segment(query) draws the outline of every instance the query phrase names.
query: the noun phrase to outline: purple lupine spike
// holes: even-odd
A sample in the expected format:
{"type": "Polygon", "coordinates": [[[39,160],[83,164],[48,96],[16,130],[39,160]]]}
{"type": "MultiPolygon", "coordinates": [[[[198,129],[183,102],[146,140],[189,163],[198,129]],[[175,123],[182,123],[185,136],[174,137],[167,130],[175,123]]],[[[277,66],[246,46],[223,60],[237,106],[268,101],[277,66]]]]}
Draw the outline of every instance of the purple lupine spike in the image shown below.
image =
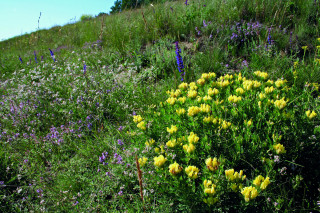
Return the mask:
{"type": "Polygon", "coordinates": [[[23,61],[21,57],[19,55],[19,59],[22,64],[23,62],[23,61]]]}
{"type": "Polygon", "coordinates": [[[267,37],[268,41],[268,43],[270,46],[272,42],[271,37],[271,28],[269,28],[268,33],[268,39],[267,37]]]}
{"type": "Polygon", "coordinates": [[[36,53],[34,50],[35,62],[38,63],[36,53]]]}
{"type": "Polygon", "coordinates": [[[52,58],[54,61],[55,62],[56,61],[55,58],[53,51],[49,48],[50,53],[52,58]]]}
{"type": "Polygon", "coordinates": [[[205,21],[204,19],[203,21],[203,26],[206,27],[208,26],[205,21]]]}
{"type": "Polygon", "coordinates": [[[181,53],[181,49],[180,49],[178,41],[175,42],[176,48],[176,56],[178,67],[178,69],[181,74],[181,81],[183,81],[183,76],[185,75],[183,62],[182,58],[180,54],[181,53]]]}
{"type": "Polygon", "coordinates": [[[188,0],[186,0],[185,3],[186,6],[190,5],[188,4],[188,0]]]}
{"type": "Polygon", "coordinates": [[[86,67],[87,67],[85,63],[83,67],[84,73],[85,76],[87,69],[86,67]]]}

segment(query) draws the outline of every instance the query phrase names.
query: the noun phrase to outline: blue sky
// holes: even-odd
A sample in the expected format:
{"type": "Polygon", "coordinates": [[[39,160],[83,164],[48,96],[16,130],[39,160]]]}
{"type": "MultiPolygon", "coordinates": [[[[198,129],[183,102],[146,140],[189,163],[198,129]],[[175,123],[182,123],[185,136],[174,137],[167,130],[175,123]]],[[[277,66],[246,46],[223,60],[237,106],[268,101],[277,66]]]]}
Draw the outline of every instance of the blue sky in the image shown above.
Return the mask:
{"type": "Polygon", "coordinates": [[[60,25],[60,26],[80,20],[81,15],[86,14],[95,16],[102,12],[108,13],[116,0],[0,0],[0,41],[5,40],[12,37],[21,35],[35,31],[38,29],[38,20],[41,11],[41,17],[39,23],[39,29],[48,29],[54,26],[60,25]]]}

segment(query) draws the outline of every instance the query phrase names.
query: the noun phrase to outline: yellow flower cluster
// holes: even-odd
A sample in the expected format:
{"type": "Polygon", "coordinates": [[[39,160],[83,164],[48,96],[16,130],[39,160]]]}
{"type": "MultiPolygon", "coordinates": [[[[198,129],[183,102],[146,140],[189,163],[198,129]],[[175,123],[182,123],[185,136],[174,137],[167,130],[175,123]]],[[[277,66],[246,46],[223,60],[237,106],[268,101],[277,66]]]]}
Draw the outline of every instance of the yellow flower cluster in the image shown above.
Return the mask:
{"type": "Polygon", "coordinates": [[[229,80],[223,80],[225,81],[220,81],[216,82],[216,85],[220,87],[221,88],[228,86],[230,84],[229,80]]]}
{"type": "Polygon", "coordinates": [[[197,136],[198,135],[193,132],[192,131],[188,137],[188,141],[190,144],[193,143],[197,143],[199,139],[199,137],[197,136]]]}
{"type": "Polygon", "coordinates": [[[205,113],[209,113],[211,108],[210,105],[205,104],[201,104],[200,109],[200,111],[205,113]]]}
{"type": "Polygon", "coordinates": [[[184,90],[188,88],[188,84],[186,83],[181,83],[178,87],[179,89],[184,90]]]}
{"type": "Polygon", "coordinates": [[[133,121],[136,123],[140,123],[143,119],[140,115],[134,115],[133,117],[133,121]]]}
{"type": "Polygon", "coordinates": [[[173,139],[169,140],[166,144],[168,147],[172,148],[176,146],[177,145],[176,140],[177,139],[173,139]]]}
{"type": "Polygon", "coordinates": [[[157,157],[154,157],[154,165],[158,167],[160,167],[164,165],[164,163],[168,160],[162,155],[161,155],[157,157]]]}
{"type": "Polygon", "coordinates": [[[232,103],[237,103],[237,102],[242,100],[243,99],[239,96],[240,97],[233,95],[232,95],[228,97],[228,101],[232,103]]]}
{"type": "Polygon", "coordinates": [[[188,108],[188,112],[187,115],[191,117],[193,117],[193,116],[198,114],[200,112],[200,108],[197,106],[192,106],[188,108]]]}
{"type": "Polygon", "coordinates": [[[189,90],[187,94],[187,95],[189,98],[193,98],[197,97],[198,94],[196,90],[189,90]]]}
{"type": "Polygon", "coordinates": [[[245,120],[246,127],[247,125],[248,127],[252,125],[252,119],[251,119],[248,121],[245,120]]]}
{"type": "Polygon", "coordinates": [[[273,146],[273,147],[275,150],[277,154],[281,154],[286,153],[285,147],[281,144],[279,143],[273,146]]]}
{"type": "Polygon", "coordinates": [[[256,88],[261,86],[261,82],[254,80],[244,80],[243,83],[243,88],[246,90],[251,90],[252,88],[256,88]]]}
{"type": "Polygon", "coordinates": [[[216,185],[211,182],[213,181],[209,180],[204,180],[203,185],[204,183],[204,193],[211,195],[215,194],[216,193],[215,189],[216,185]]]}
{"type": "Polygon", "coordinates": [[[268,177],[264,178],[264,177],[260,175],[258,176],[257,176],[253,182],[253,184],[260,188],[262,190],[266,189],[266,188],[270,183],[270,178],[268,177]]]}
{"type": "Polygon", "coordinates": [[[194,179],[196,179],[198,176],[198,174],[200,170],[195,166],[188,166],[185,170],[185,171],[189,178],[194,179]]]}
{"type": "Polygon", "coordinates": [[[231,125],[231,123],[222,119],[219,119],[219,122],[220,128],[225,129],[229,128],[231,125]]]}
{"type": "Polygon", "coordinates": [[[282,109],[286,106],[287,103],[284,99],[283,97],[282,99],[274,101],[274,104],[277,108],[282,109]]]}
{"type": "Polygon", "coordinates": [[[169,98],[165,101],[171,105],[174,105],[177,99],[175,97],[171,97],[169,98]]]}
{"type": "Polygon", "coordinates": [[[167,132],[171,134],[173,134],[177,132],[178,130],[177,126],[173,125],[171,125],[171,128],[167,127],[167,132]]]}
{"type": "Polygon", "coordinates": [[[201,78],[197,80],[197,84],[200,84],[198,85],[203,86],[205,83],[205,79],[203,78],[201,78]]]}
{"type": "Polygon", "coordinates": [[[249,187],[242,188],[244,189],[241,192],[241,193],[244,197],[246,202],[248,202],[253,199],[257,197],[258,196],[258,192],[256,188],[251,186],[249,187]]]}
{"type": "Polygon", "coordinates": [[[185,104],[186,98],[187,97],[182,97],[178,98],[178,101],[183,104],[184,102],[185,104]]]}
{"type": "Polygon", "coordinates": [[[146,143],[146,146],[152,146],[155,142],[155,140],[153,139],[148,140],[150,141],[146,141],[145,145],[146,143]]]}
{"type": "Polygon", "coordinates": [[[282,86],[286,83],[286,80],[284,80],[278,79],[275,83],[276,87],[278,87],[278,88],[282,86]]]}
{"type": "Polygon", "coordinates": [[[185,110],[186,109],[180,108],[176,110],[176,113],[179,115],[183,114],[187,111],[185,110]]]}
{"type": "Polygon", "coordinates": [[[175,98],[179,96],[181,94],[181,90],[179,89],[175,90],[167,91],[167,94],[171,95],[169,96],[171,97],[175,97],[175,98]]]}
{"type": "Polygon", "coordinates": [[[266,98],[266,94],[264,93],[259,93],[259,98],[262,99],[266,98]]]}
{"type": "Polygon", "coordinates": [[[215,171],[217,170],[220,163],[218,161],[216,157],[215,156],[212,160],[211,156],[210,158],[206,159],[205,163],[206,163],[207,168],[211,171],[215,171]]]}
{"type": "Polygon", "coordinates": [[[195,146],[194,145],[190,143],[191,144],[187,144],[183,145],[183,149],[188,153],[192,153],[195,149],[195,146]]]}
{"type": "Polygon", "coordinates": [[[203,100],[206,101],[204,102],[209,101],[213,99],[208,95],[207,95],[203,97],[203,100]]]}
{"type": "Polygon", "coordinates": [[[237,92],[240,96],[241,95],[246,91],[244,89],[240,87],[241,88],[237,88],[236,90],[236,94],[237,92]]]}
{"type": "Polygon", "coordinates": [[[317,116],[317,112],[316,114],[315,111],[312,111],[312,113],[309,109],[307,112],[306,110],[306,115],[310,120],[317,116]]]}
{"type": "MultiPolygon", "coordinates": [[[[274,91],[274,87],[272,86],[270,87],[266,87],[264,90],[266,94],[272,93],[274,91]]],[[[261,99],[262,99],[262,98],[261,97],[261,99]]]]}
{"type": "Polygon", "coordinates": [[[208,95],[211,96],[219,94],[219,90],[215,88],[211,89],[213,88],[209,88],[208,91],[208,95]]]}
{"type": "Polygon", "coordinates": [[[144,157],[143,158],[139,158],[138,161],[140,166],[143,167],[146,163],[148,159],[149,158],[144,157]]]}
{"type": "Polygon", "coordinates": [[[142,130],[146,130],[146,125],[144,121],[141,121],[141,122],[137,124],[137,127],[142,130]]]}
{"type": "Polygon", "coordinates": [[[182,171],[182,167],[176,162],[174,163],[169,165],[169,172],[173,175],[175,176],[176,175],[182,171]]]}
{"type": "Polygon", "coordinates": [[[243,175],[243,170],[240,170],[239,174],[238,172],[234,172],[234,169],[228,169],[230,170],[225,170],[225,174],[227,179],[231,181],[235,181],[244,180],[246,177],[246,175],[243,175]]]}
{"type": "Polygon", "coordinates": [[[264,79],[267,79],[268,77],[268,73],[259,71],[254,72],[255,75],[264,79]]]}

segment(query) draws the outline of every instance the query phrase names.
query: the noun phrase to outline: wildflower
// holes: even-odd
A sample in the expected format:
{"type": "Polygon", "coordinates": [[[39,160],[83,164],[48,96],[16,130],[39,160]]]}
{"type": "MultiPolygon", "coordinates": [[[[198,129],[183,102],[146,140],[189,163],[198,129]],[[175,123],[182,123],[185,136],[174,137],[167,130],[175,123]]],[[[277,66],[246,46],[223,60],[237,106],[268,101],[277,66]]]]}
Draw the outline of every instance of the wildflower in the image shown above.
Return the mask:
{"type": "Polygon", "coordinates": [[[187,111],[185,110],[186,109],[180,108],[176,110],[176,113],[179,115],[183,114],[187,111]]]}
{"type": "Polygon", "coordinates": [[[144,157],[143,158],[139,158],[138,161],[140,166],[143,167],[147,162],[148,158],[144,157]]]}
{"type": "Polygon", "coordinates": [[[189,90],[187,94],[187,95],[189,98],[193,98],[197,97],[197,91],[195,90],[189,90]]]}
{"type": "Polygon", "coordinates": [[[287,102],[283,99],[285,98],[282,98],[282,99],[274,101],[274,105],[281,110],[282,109],[285,107],[287,102]]]}
{"type": "Polygon", "coordinates": [[[182,167],[176,162],[174,163],[169,165],[169,171],[172,175],[176,175],[182,171],[182,167]]]}
{"type": "Polygon", "coordinates": [[[171,134],[176,133],[178,129],[177,126],[171,125],[171,128],[167,127],[167,132],[171,134]]]}
{"type": "Polygon", "coordinates": [[[237,103],[237,102],[242,100],[242,98],[234,95],[232,95],[228,97],[228,101],[232,103],[237,103]]]}
{"type": "Polygon", "coordinates": [[[205,162],[207,167],[210,171],[214,171],[217,170],[220,163],[218,162],[216,156],[213,160],[211,157],[207,159],[206,160],[205,162]]]}
{"type": "Polygon", "coordinates": [[[270,183],[270,179],[271,178],[267,177],[265,179],[261,184],[260,189],[265,190],[263,189],[267,189],[266,188],[270,183]]]}
{"type": "Polygon", "coordinates": [[[87,69],[86,63],[85,65],[84,63],[83,70],[85,72],[83,72],[85,76],[87,69]]]}
{"type": "Polygon", "coordinates": [[[198,177],[199,169],[195,166],[188,166],[185,170],[185,171],[189,178],[194,179],[196,179],[198,177]]]}
{"type": "Polygon", "coordinates": [[[144,121],[141,121],[141,122],[137,124],[137,127],[141,129],[142,130],[146,130],[146,125],[144,121]]]}
{"type": "Polygon", "coordinates": [[[194,134],[192,131],[188,137],[188,141],[190,144],[193,143],[197,143],[199,139],[200,138],[196,135],[198,134],[194,134]]]}
{"type": "Polygon", "coordinates": [[[287,153],[286,152],[285,147],[281,144],[279,143],[273,146],[273,147],[275,150],[277,154],[287,153]]]}
{"type": "Polygon", "coordinates": [[[156,147],[155,149],[155,153],[160,153],[160,148],[156,147]]]}
{"type": "Polygon", "coordinates": [[[254,73],[255,75],[264,79],[268,78],[268,73],[259,71],[255,71],[254,73]]]}
{"type": "Polygon", "coordinates": [[[140,115],[134,115],[133,117],[133,121],[136,123],[140,123],[143,119],[140,115]]]}
{"type": "Polygon", "coordinates": [[[120,145],[120,146],[124,145],[123,141],[120,139],[118,139],[118,145],[120,145]]]}
{"type": "Polygon", "coordinates": [[[174,105],[174,104],[176,100],[176,98],[175,97],[171,97],[167,99],[166,102],[170,104],[170,105],[174,105]]]}
{"type": "Polygon", "coordinates": [[[209,113],[211,108],[210,105],[205,104],[201,104],[200,109],[201,112],[209,113]]]}
{"type": "Polygon", "coordinates": [[[151,139],[145,143],[147,146],[152,146],[155,142],[155,140],[153,139],[151,139]]]}
{"type": "Polygon", "coordinates": [[[192,117],[200,112],[200,108],[196,106],[192,106],[188,108],[188,111],[187,115],[192,117]]]}
{"type": "Polygon", "coordinates": [[[237,87],[236,92],[241,95],[245,92],[243,88],[238,88],[237,87]]]}
{"type": "Polygon", "coordinates": [[[216,76],[217,75],[213,72],[209,72],[209,74],[208,72],[209,78],[215,78],[216,76]]]}
{"type": "Polygon", "coordinates": [[[213,99],[208,95],[204,96],[203,99],[205,101],[209,101],[213,99]]]}
{"type": "Polygon", "coordinates": [[[302,48],[305,52],[308,48],[308,46],[302,46],[302,48]]]}
{"type": "Polygon", "coordinates": [[[164,165],[164,163],[168,160],[162,155],[161,155],[157,157],[154,157],[154,165],[158,167],[160,167],[164,165]]]}
{"type": "Polygon", "coordinates": [[[170,140],[165,144],[169,147],[172,148],[176,146],[176,139],[172,139],[170,140]]]}
{"type": "Polygon", "coordinates": [[[249,187],[242,188],[244,189],[241,192],[242,195],[243,193],[246,202],[248,202],[253,199],[257,197],[258,196],[258,192],[256,188],[251,186],[249,187]]]}
{"type": "Polygon", "coordinates": [[[178,41],[175,42],[176,48],[176,56],[178,67],[178,69],[181,74],[181,81],[183,81],[183,77],[185,73],[184,74],[184,70],[183,61],[181,55],[180,56],[181,50],[179,46],[178,41]]]}
{"type": "Polygon", "coordinates": [[[202,73],[201,78],[204,79],[208,80],[210,77],[211,76],[207,73],[202,73]]]}
{"type": "Polygon", "coordinates": [[[306,115],[310,120],[317,116],[317,112],[316,114],[315,111],[312,111],[312,113],[309,109],[307,112],[306,110],[306,115]]]}
{"type": "Polygon", "coordinates": [[[213,88],[209,88],[208,91],[208,95],[211,96],[219,94],[219,90],[215,88],[211,89],[213,88]]]}
{"type": "Polygon", "coordinates": [[[266,96],[266,94],[264,93],[259,93],[259,97],[260,99],[264,99],[266,96]]]}
{"type": "Polygon", "coordinates": [[[50,49],[49,49],[51,56],[55,63],[55,60],[56,62],[55,57],[53,51],[50,49]]]}
{"type": "Polygon", "coordinates": [[[183,149],[188,153],[192,153],[195,149],[195,146],[194,145],[190,143],[191,144],[187,144],[183,145],[183,149]]]}
{"type": "Polygon", "coordinates": [[[19,55],[19,59],[22,64],[23,62],[23,61],[21,57],[19,55]]]}
{"type": "Polygon", "coordinates": [[[242,171],[241,169],[239,173],[234,171],[234,169],[228,169],[230,170],[225,170],[225,174],[227,179],[231,181],[237,181],[244,180],[246,177],[246,175],[243,175],[243,169],[242,171]]]}
{"type": "Polygon", "coordinates": [[[283,80],[279,79],[275,82],[276,87],[278,87],[278,88],[284,85],[286,81],[287,80],[283,80]]]}
{"type": "MultiPolygon", "coordinates": [[[[226,121],[222,121],[221,123],[221,127],[222,129],[226,129],[231,126],[231,123],[226,121]]],[[[220,123],[220,122],[219,121],[219,123],[220,123]]]]}
{"type": "Polygon", "coordinates": [[[261,185],[261,181],[262,183],[264,181],[264,177],[260,175],[258,176],[257,176],[253,182],[253,184],[259,187],[261,185]]]}
{"type": "Polygon", "coordinates": [[[190,5],[188,4],[188,0],[186,0],[185,3],[186,6],[190,5]]]}
{"type": "Polygon", "coordinates": [[[204,193],[212,195],[216,193],[215,189],[216,185],[211,182],[213,181],[209,180],[204,180],[204,193]]]}
{"type": "Polygon", "coordinates": [[[178,98],[178,101],[183,104],[184,102],[185,104],[186,98],[187,97],[182,97],[178,98]]]}
{"type": "Polygon", "coordinates": [[[38,63],[37,60],[36,52],[34,50],[35,62],[38,63]]]}
{"type": "Polygon", "coordinates": [[[189,85],[190,90],[197,90],[198,87],[197,87],[195,82],[191,82],[189,85]]]}
{"type": "Polygon", "coordinates": [[[201,85],[202,87],[205,83],[205,79],[201,78],[197,80],[197,84],[201,85]]]}
{"type": "Polygon", "coordinates": [[[187,89],[188,85],[187,83],[181,83],[178,87],[178,88],[183,90],[187,89]]]}

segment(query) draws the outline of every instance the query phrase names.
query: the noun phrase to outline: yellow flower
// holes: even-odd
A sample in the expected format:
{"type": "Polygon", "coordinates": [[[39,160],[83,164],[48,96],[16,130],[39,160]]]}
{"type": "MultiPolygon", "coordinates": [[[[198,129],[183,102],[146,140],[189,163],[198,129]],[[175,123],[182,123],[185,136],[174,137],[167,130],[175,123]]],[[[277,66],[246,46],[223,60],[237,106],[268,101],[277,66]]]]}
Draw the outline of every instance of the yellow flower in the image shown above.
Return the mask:
{"type": "Polygon", "coordinates": [[[181,83],[178,87],[178,88],[183,90],[187,89],[188,85],[187,83],[181,83]]]}
{"type": "Polygon", "coordinates": [[[317,38],[318,42],[320,42],[320,38],[317,38]]]}
{"type": "Polygon", "coordinates": [[[155,149],[155,153],[160,153],[160,148],[156,147],[155,149]]]}
{"type": "Polygon", "coordinates": [[[165,144],[169,147],[172,148],[176,146],[176,139],[172,139],[170,140],[165,144]]]}
{"type": "Polygon", "coordinates": [[[254,74],[264,79],[268,78],[268,74],[265,72],[257,71],[255,72],[254,73],[254,74]]]}
{"type": "Polygon", "coordinates": [[[243,80],[243,88],[246,90],[251,90],[253,86],[253,81],[249,80],[245,80],[244,82],[243,80]]]}
{"type": "Polygon", "coordinates": [[[166,102],[170,104],[170,105],[174,105],[176,100],[178,100],[174,97],[171,97],[167,99],[166,102]]]}
{"type": "Polygon", "coordinates": [[[205,83],[205,79],[201,78],[197,80],[197,84],[200,84],[198,85],[203,86],[205,83]]]}
{"type": "Polygon", "coordinates": [[[209,101],[213,99],[208,95],[204,96],[203,99],[205,101],[209,101]]]}
{"type": "Polygon", "coordinates": [[[184,102],[185,104],[186,98],[187,97],[182,97],[178,98],[178,101],[183,104],[184,102]]]}
{"type": "Polygon", "coordinates": [[[266,177],[264,181],[262,183],[260,187],[261,190],[267,189],[266,188],[270,183],[270,178],[268,177],[266,177]]]}
{"type": "Polygon", "coordinates": [[[141,121],[141,122],[137,124],[137,127],[141,129],[142,130],[146,130],[146,125],[144,121],[141,121]]]}
{"type": "Polygon", "coordinates": [[[195,90],[199,87],[197,87],[195,82],[191,82],[189,85],[190,90],[195,90]]]}
{"type": "Polygon", "coordinates": [[[187,115],[192,117],[200,112],[200,108],[197,106],[192,106],[188,108],[188,112],[187,115]]]}
{"type": "Polygon", "coordinates": [[[206,79],[206,80],[210,78],[210,77],[208,73],[202,73],[201,77],[202,79],[206,79]]]}
{"type": "Polygon", "coordinates": [[[274,81],[273,80],[269,80],[265,83],[268,85],[273,85],[274,83],[274,81]]]}
{"type": "Polygon", "coordinates": [[[211,108],[210,105],[205,104],[201,104],[200,109],[200,111],[205,113],[209,113],[211,108]]]}
{"type": "Polygon", "coordinates": [[[258,176],[254,179],[253,184],[259,187],[261,185],[261,181],[262,183],[264,181],[264,177],[260,175],[258,176]]]}
{"type": "Polygon", "coordinates": [[[143,167],[146,163],[148,159],[149,158],[144,157],[143,158],[139,158],[138,161],[140,166],[143,167]]]}
{"type": "Polygon", "coordinates": [[[202,98],[203,97],[197,96],[197,102],[201,102],[202,98]]]}
{"type": "Polygon", "coordinates": [[[274,101],[274,104],[277,108],[282,109],[286,106],[286,102],[283,97],[282,99],[274,101]]]}
{"type": "Polygon", "coordinates": [[[247,202],[257,197],[258,196],[258,192],[256,188],[251,186],[249,187],[242,188],[244,189],[241,192],[241,193],[244,197],[246,202],[247,202]]]}
{"type": "Polygon", "coordinates": [[[237,87],[236,92],[241,95],[245,92],[243,88],[238,88],[237,87]]]}
{"type": "Polygon", "coordinates": [[[158,167],[160,167],[164,165],[164,163],[168,160],[162,155],[161,155],[157,157],[154,157],[154,165],[158,167]]]}
{"type": "Polygon", "coordinates": [[[228,86],[230,84],[229,80],[223,80],[225,81],[220,81],[216,83],[218,86],[222,88],[228,86]]]}
{"type": "Polygon", "coordinates": [[[240,181],[245,179],[246,177],[246,175],[243,175],[243,170],[240,170],[240,173],[236,172],[234,172],[234,169],[228,169],[230,170],[225,170],[225,174],[227,179],[231,181],[240,181]]]}
{"type": "Polygon", "coordinates": [[[192,153],[195,149],[195,146],[194,145],[190,143],[191,144],[187,144],[183,145],[183,149],[188,153],[192,153]]]}
{"type": "Polygon", "coordinates": [[[266,87],[264,90],[266,94],[271,93],[274,91],[274,87],[272,86],[270,87],[266,87]]]}
{"type": "Polygon", "coordinates": [[[260,99],[264,99],[266,96],[266,94],[264,93],[259,93],[259,97],[260,99]]]}
{"type": "Polygon", "coordinates": [[[307,112],[306,110],[306,115],[310,120],[317,116],[317,112],[316,114],[315,111],[312,111],[312,113],[309,109],[307,112]]]}
{"type": "Polygon", "coordinates": [[[308,46],[302,46],[302,48],[305,52],[308,48],[308,46]]]}
{"type": "Polygon", "coordinates": [[[172,175],[176,175],[182,171],[182,167],[176,162],[174,163],[169,165],[169,171],[172,175]]]}
{"type": "Polygon", "coordinates": [[[231,123],[226,121],[222,121],[221,123],[221,127],[222,129],[226,129],[231,126],[231,123]]]}
{"type": "Polygon", "coordinates": [[[286,152],[285,147],[281,144],[279,143],[273,146],[273,147],[275,150],[277,154],[287,153],[286,152]]]}
{"type": "Polygon", "coordinates": [[[204,117],[203,120],[203,122],[207,123],[211,123],[209,122],[213,121],[214,117],[210,116],[206,117],[204,117]]]}
{"type": "Polygon", "coordinates": [[[140,115],[134,115],[133,117],[133,121],[136,123],[140,123],[143,119],[140,115]]]}
{"type": "Polygon", "coordinates": [[[206,160],[205,162],[207,167],[210,171],[215,171],[217,170],[220,163],[218,161],[216,157],[213,159],[211,157],[207,159],[206,160]]]}
{"type": "Polygon", "coordinates": [[[232,103],[237,103],[237,102],[242,100],[242,98],[234,95],[232,95],[228,97],[228,101],[232,103]]]}
{"type": "Polygon", "coordinates": [[[176,110],[176,113],[179,115],[183,114],[187,111],[185,110],[186,109],[180,108],[176,110]]]}
{"type": "Polygon", "coordinates": [[[189,98],[193,98],[197,97],[197,91],[195,90],[189,90],[187,94],[187,95],[189,98]]]}
{"type": "Polygon", "coordinates": [[[278,79],[275,83],[276,87],[278,87],[278,88],[282,86],[286,83],[286,80],[284,80],[278,79]]]}
{"type": "Polygon", "coordinates": [[[216,76],[217,75],[213,72],[209,72],[208,74],[210,78],[215,78],[216,76]]]}
{"type": "Polygon", "coordinates": [[[152,146],[155,142],[155,140],[153,139],[151,139],[145,143],[147,146],[152,146]]]}
{"type": "Polygon", "coordinates": [[[167,132],[171,134],[176,133],[178,129],[177,126],[171,125],[171,128],[167,127],[167,132]]]}
{"type": "Polygon", "coordinates": [[[212,195],[215,194],[216,191],[215,190],[216,185],[211,182],[213,181],[209,180],[204,180],[203,185],[204,183],[204,193],[212,195]]]}
{"type": "Polygon", "coordinates": [[[252,125],[252,119],[248,120],[250,121],[245,121],[245,122],[248,127],[252,125]]]}
{"type": "Polygon", "coordinates": [[[185,170],[185,171],[189,178],[194,179],[196,179],[198,177],[199,169],[195,166],[188,166],[185,170]]]}
{"type": "Polygon", "coordinates": [[[197,143],[199,139],[200,138],[196,135],[198,134],[194,134],[192,131],[188,137],[188,141],[190,144],[193,143],[197,143]]]}
{"type": "Polygon", "coordinates": [[[219,94],[219,90],[215,88],[211,89],[213,88],[209,88],[208,91],[208,95],[211,96],[219,94]]]}

